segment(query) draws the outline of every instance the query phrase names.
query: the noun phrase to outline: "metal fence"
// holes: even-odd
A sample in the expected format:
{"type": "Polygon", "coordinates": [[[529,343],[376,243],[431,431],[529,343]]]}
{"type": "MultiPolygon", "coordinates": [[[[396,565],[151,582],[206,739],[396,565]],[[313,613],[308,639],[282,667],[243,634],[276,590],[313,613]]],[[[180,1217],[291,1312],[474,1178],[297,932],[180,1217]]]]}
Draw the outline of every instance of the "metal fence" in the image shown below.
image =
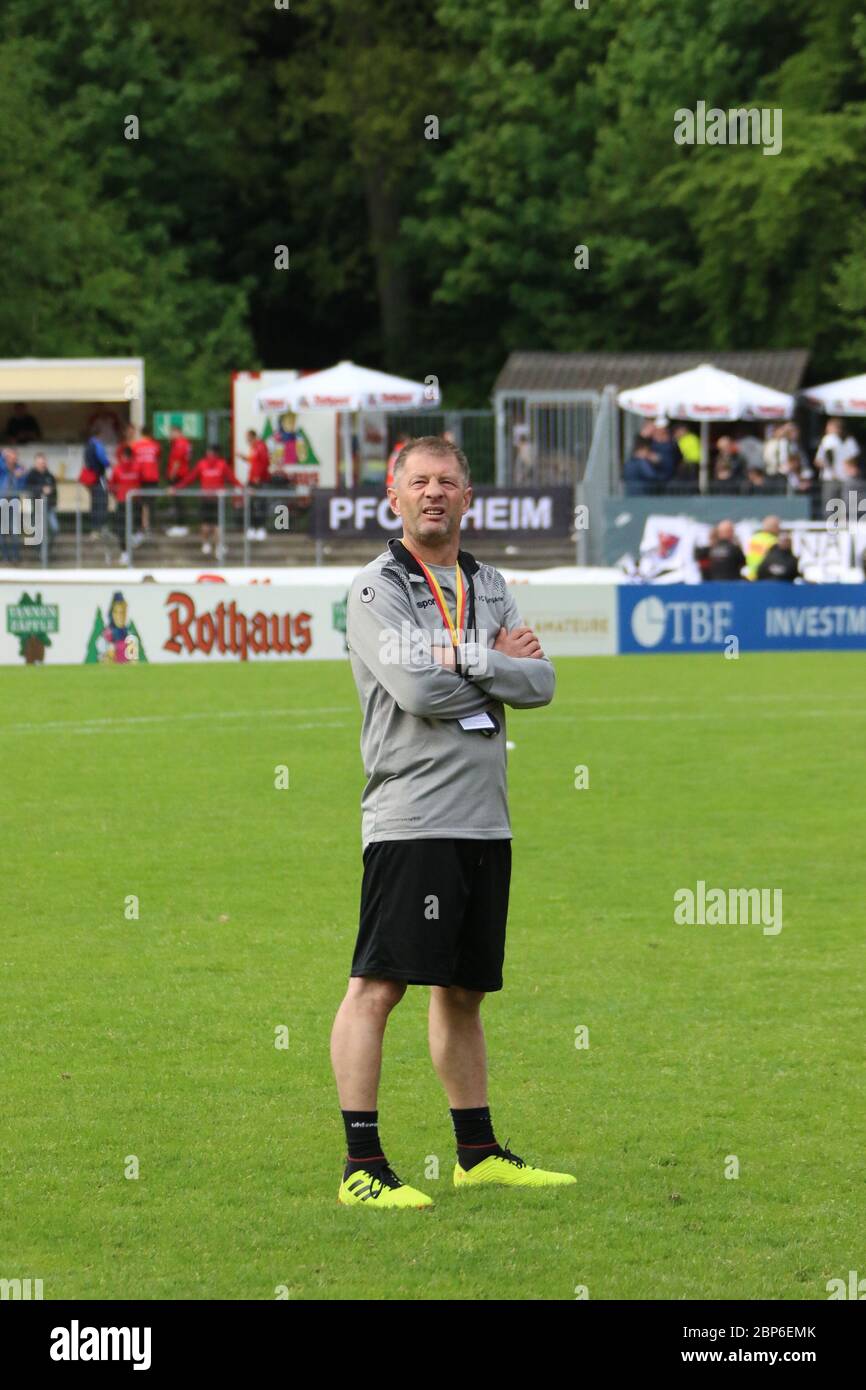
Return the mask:
{"type": "Polygon", "coordinates": [[[575,487],[584,477],[600,402],[599,393],[588,391],[548,391],[496,394],[496,482],[501,486],[570,484],[575,487]]]}
{"type": "Polygon", "coordinates": [[[473,482],[492,483],[495,477],[495,439],[494,414],[492,410],[467,410],[456,411],[389,412],[387,416],[388,444],[389,454],[402,434],[414,437],[450,433],[468,458],[473,482]]]}
{"type": "Polygon", "coordinates": [[[35,562],[45,569],[49,566],[59,541],[67,551],[67,542],[72,538],[74,554],[74,566],[80,569],[85,562],[85,543],[89,529],[91,506],[90,492],[83,484],[67,483],[66,488],[74,487],[76,507],[61,511],[42,500],[26,495],[20,496],[21,523],[11,528],[0,525],[0,564],[30,562],[35,562]]]}
{"type": "MultiPolygon", "coordinates": [[[[144,521],[155,522],[156,514],[170,509],[172,515],[159,517],[161,524],[168,520],[187,536],[213,508],[214,543],[212,550],[225,553],[229,544],[240,549],[244,566],[250,563],[253,543],[250,533],[257,522],[278,532],[293,533],[305,531],[310,497],[300,497],[286,488],[248,488],[210,493],[183,490],[179,493],[167,487],[130,491],[124,503],[115,505],[106,487],[90,488],[78,482],[66,481],[67,507],[52,513],[56,521],[51,522],[48,508],[44,508],[41,540],[26,540],[27,530],[21,527],[7,535],[0,530],[0,563],[18,564],[37,558],[43,568],[48,568],[61,547],[60,567],[81,569],[93,563],[93,548],[98,547],[105,565],[132,565],[134,552],[144,538],[140,530],[144,521]],[[70,489],[74,489],[74,506],[68,507],[70,489]]],[[[24,498],[21,505],[26,511],[30,506],[30,499],[24,498]]]]}
{"type": "MultiPolygon", "coordinates": [[[[115,533],[122,542],[121,563],[132,566],[134,553],[144,536],[142,526],[152,519],[147,514],[152,505],[171,501],[173,527],[187,535],[197,525],[214,536],[204,541],[218,562],[226,561],[230,548],[240,551],[238,562],[247,567],[251,562],[256,541],[265,539],[268,533],[286,535],[307,532],[311,498],[285,487],[244,487],[239,489],[201,490],[176,490],[169,488],[134,489],[127,494],[123,506],[115,515],[123,518],[115,533]]],[[[316,541],[316,562],[321,563],[323,556],[321,544],[316,541]]]]}

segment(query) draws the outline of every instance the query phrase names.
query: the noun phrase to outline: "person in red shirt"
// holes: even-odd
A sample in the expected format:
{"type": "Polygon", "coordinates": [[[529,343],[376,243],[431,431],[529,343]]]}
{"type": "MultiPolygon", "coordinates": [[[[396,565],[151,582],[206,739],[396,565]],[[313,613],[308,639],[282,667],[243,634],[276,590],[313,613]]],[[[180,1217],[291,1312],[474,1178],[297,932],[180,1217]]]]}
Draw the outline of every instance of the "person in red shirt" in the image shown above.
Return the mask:
{"type": "MultiPolygon", "coordinates": [[[[128,564],[130,558],[126,546],[126,509],[125,502],[128,494],[134,489],[139,489],[142,485],[141,470],[130,445],[121,445],[118,450],[117,459],[111,471],[109,488],[117,503],[115,511],[115,531],[121,551],[121,563],[128,564]]],[[[139,518],[135,515],[139,505],[133,500],[133,529],[137,526],[139,518]]]]}
{"type": "MultiPolygon", "coordinates": [[[[171,426],[170,431],[171,440],[167,463],[169,486],[183,482],[190,472],[192,448],[190,440],[184,436],[179,426],[171,426]]],[[[181,525],[183,520],[180,500],[175,497],[173,504],[173,522],[175,526],[181,525]]]]}
{"type": "MultiPolygon", "coordinates": [[[[202,553],[209,556],[212,552],[212,539],[217,534],[218,504],[214,494],[231,486],[239,490],[241,485],[227,461],[218,455],[214,446],[209,445],[205,454],[182,481],[172,486],[172,492],[176,493],[195,483],[199,483],[202,495],[201,508],[202,553]]],[[[217,545],[217,559],[224,559],[224,547],[217,545]]]]}
{"type": "MultiPolygon", "coordinates": [[[[140,486],[145,490],[153,490],[159,488],[160,474],[161,446],[156,440],[147,435],[132,423],[126,431],[126,441],[140,470],[141,480],[140,486]]],[[[142,508],[143,529],[145,533],[149,532],[151,524],[151,513],[150,506],[146,501],[142,508]]],[[[140,540],[144,538],[140,533],[136,539],[140,540]]]]}
{"type": "MultiPolygon", "coordinates": [[[[269,450],[264,440],[260,438],[255,430],[249,429],[246,436],[249,448],[246,460],[248,467],[248,487],[256,490],[268,485],[271,465],[269,450]]],[[[253,496],[251,508],[251,525],[247,532],[248,540],[266,540],[265,522],[266,506],[264,499],[253,496]]]]}
{"type": "Polygon", "coordinates": [[[172,426],[170,430],[171,441],[169,450],[167,468],[169,484],[176,484],[182,482],[187,476],[191,468],[191,454],[192,448],[190,440],[184,436],[179,426],[172,426]]]}

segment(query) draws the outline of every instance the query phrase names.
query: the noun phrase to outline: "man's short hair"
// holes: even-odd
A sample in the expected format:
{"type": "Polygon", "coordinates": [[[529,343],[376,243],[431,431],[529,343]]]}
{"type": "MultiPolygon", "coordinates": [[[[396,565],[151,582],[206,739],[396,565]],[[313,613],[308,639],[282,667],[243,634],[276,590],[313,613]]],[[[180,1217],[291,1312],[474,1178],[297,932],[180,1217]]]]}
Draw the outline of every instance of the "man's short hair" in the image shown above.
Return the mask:
{"type": "Polygon", "coordinates": [[[411,438],[404,446],[398,455],[394,465],[393,475],[395,485],[399,473],[409,457],[414,452],[424,452],[440,458],[451,458],[455,460],[463,475],[465,487],[470,483],[470,470],[467,457],[455,443],[439,435],[411,438]]]}

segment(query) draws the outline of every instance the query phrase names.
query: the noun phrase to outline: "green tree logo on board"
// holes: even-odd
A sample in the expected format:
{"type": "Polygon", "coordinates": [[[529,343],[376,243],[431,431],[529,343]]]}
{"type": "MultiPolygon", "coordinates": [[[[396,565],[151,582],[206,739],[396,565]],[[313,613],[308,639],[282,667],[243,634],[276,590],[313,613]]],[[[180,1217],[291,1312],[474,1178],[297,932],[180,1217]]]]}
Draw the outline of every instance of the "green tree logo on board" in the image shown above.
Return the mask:
{"type": "Polygon", "coordinates": [[[6,631],[19,639],[19,653],[28,665],[44,662],[46,649],[52,645],[49,634],[56,634],[59,630],[59,606],[55,604],[43,604],[41,594],[32,597],[25,592],[17,604],[8,604],[6,610],[6,631]]]}

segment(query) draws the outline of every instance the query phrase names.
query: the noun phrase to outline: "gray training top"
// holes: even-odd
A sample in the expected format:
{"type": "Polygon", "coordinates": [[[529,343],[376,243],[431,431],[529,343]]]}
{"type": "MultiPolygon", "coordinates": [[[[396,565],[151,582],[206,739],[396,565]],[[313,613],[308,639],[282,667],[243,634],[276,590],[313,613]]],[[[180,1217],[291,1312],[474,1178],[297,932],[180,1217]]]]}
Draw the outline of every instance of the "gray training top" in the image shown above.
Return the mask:
{"type": "MultiPolygon", "coordinates": [[[[387,548],[357,575],[350,588],[347,611],[347,643],[362,710],[361,749],[367,781],[361,800],[363,847],[375,841],[433,838],[503,839],[512,837],[507,800],[505,704],[518,708],[544,706],[553,699],[556,672],[546,658],[515,658],[491,649],[500,629],[522,625],[516,602],[501,573],[461,549],[458,559],[467,589],[466,636],[477,638],[457,648],[458,671],[446,669],[429,654],[434,637],[451,646],[438,608],[420,566],[400,540],[391,539],[387,548]],[[464,729],[458,721],[487,710],[499,729],[493,734],[464,729]]],[[[454,568],[430,565],[452,614],[455,609],[454,568]]]]}

